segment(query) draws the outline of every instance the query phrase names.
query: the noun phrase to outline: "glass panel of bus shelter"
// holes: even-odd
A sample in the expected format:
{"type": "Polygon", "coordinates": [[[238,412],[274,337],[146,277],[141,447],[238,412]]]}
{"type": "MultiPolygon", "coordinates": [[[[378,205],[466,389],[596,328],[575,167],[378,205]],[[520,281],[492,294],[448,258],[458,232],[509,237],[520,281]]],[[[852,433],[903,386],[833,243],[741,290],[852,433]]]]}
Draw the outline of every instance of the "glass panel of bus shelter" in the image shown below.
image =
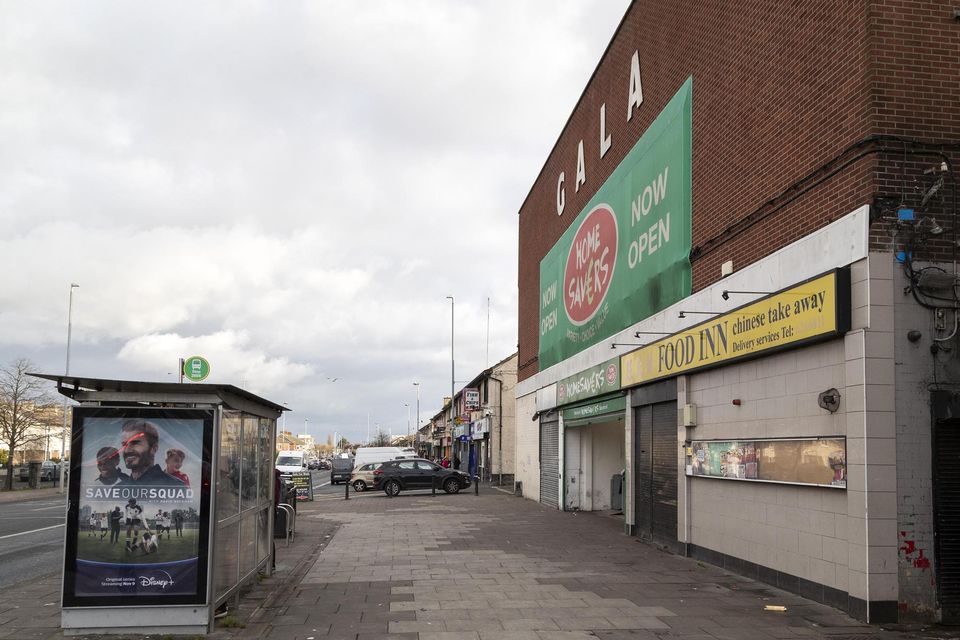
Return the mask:
{"type": "Polygon", "coordinates": [[[220,447],[218,465],[218,476],[216,480],[216,493],[217,497],[216,518],[218,522],[237,514],[240,508],[239,491],[241,456],[240,446],[241,432],[241,412],[224,410],[222,416],[220,430],[220,447]]]}
{"type": "Polygon", "coordinates": [[[256,506],[258,489],[258,430],[258,417],[244,413],[243,422],[241,452],[241,511],[245,511],[256,506]]]}

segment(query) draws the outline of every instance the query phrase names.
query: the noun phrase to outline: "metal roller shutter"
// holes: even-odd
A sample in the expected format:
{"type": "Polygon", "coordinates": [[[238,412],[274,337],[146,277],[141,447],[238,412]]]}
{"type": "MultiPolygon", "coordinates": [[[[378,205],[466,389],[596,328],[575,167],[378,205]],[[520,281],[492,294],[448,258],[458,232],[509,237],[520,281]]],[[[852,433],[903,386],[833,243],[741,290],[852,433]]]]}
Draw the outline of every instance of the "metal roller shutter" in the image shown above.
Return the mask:
{"type": "Polygon", "coordinates": [[[559,414],[553,413],[550,418],[541,417],[540,428],[540,503],[559,509],[559,414]]]}
{"type": "Polygon", "coordinates": [[[943,624],[957,624],[960,620],[960,420],[942,420],[935,423],[934,432],[934,488],[937,578],[942,620],[943,624]]]}
{"type": "Polygon", "coordinates": [[[676,401],[652,405],[652,495],[651,532],[654,538],[670,544],[677,543],[677,492],[678,486],[677,477],[678,473],[677,430],[677,408],[676,401]]]}

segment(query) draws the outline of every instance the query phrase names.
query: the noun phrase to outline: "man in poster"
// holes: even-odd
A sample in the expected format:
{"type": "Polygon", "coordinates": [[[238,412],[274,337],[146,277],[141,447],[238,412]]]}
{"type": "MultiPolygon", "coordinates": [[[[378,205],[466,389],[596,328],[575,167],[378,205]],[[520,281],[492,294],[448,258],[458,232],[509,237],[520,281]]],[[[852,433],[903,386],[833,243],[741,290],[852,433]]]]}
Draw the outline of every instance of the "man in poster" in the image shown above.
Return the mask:
{"type": "Polygon", "coordinates": [[[123,424],[121,435],[123,442],[123,458],[129,473],[129,479],[123,481],[122,484],[175,486],[186,486],[183,481],[163,471],[159,465],[155,463],[155,456],[158,450],[159,436],[156,425],[148,421],[140,420],[129,420],[123,424]]]}

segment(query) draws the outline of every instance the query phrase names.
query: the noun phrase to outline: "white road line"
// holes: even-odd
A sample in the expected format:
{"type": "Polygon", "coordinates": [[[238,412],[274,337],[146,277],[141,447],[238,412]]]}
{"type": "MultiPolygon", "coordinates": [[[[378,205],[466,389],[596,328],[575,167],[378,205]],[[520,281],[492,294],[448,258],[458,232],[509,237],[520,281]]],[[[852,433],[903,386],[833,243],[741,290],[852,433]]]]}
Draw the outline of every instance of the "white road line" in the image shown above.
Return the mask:
{"type": "Polygon", "coordinates": [[[39,532],[47,530],[65,526],[64,524],[55,525],[29,531],[22,532],[13,534],[9,534],[4,536],[0,536],[0,540],[6,539],[10,538],[39,532]]]}
{"type": "Polygon", "coordinates": [[[50,506],[32,509],[29,510],[32,512],[45,510],[56,509],[66,510],[66,504],[59,504],[50,506]]]}

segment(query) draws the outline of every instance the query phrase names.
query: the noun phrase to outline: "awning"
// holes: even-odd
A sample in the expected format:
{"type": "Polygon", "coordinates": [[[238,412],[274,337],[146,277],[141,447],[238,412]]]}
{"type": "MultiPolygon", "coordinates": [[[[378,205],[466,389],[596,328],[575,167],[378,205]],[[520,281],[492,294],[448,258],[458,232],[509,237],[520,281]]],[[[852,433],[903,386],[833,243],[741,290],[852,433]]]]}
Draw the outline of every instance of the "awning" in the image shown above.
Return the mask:
{"type": "Polygon", "coordinates": [[[593,424],[623,421],[625,417],[626,405],[626,397],[619,393],[596,399],[589,402],[565,409],[562,414],[564,427],[581,427],[593,424]]]}

